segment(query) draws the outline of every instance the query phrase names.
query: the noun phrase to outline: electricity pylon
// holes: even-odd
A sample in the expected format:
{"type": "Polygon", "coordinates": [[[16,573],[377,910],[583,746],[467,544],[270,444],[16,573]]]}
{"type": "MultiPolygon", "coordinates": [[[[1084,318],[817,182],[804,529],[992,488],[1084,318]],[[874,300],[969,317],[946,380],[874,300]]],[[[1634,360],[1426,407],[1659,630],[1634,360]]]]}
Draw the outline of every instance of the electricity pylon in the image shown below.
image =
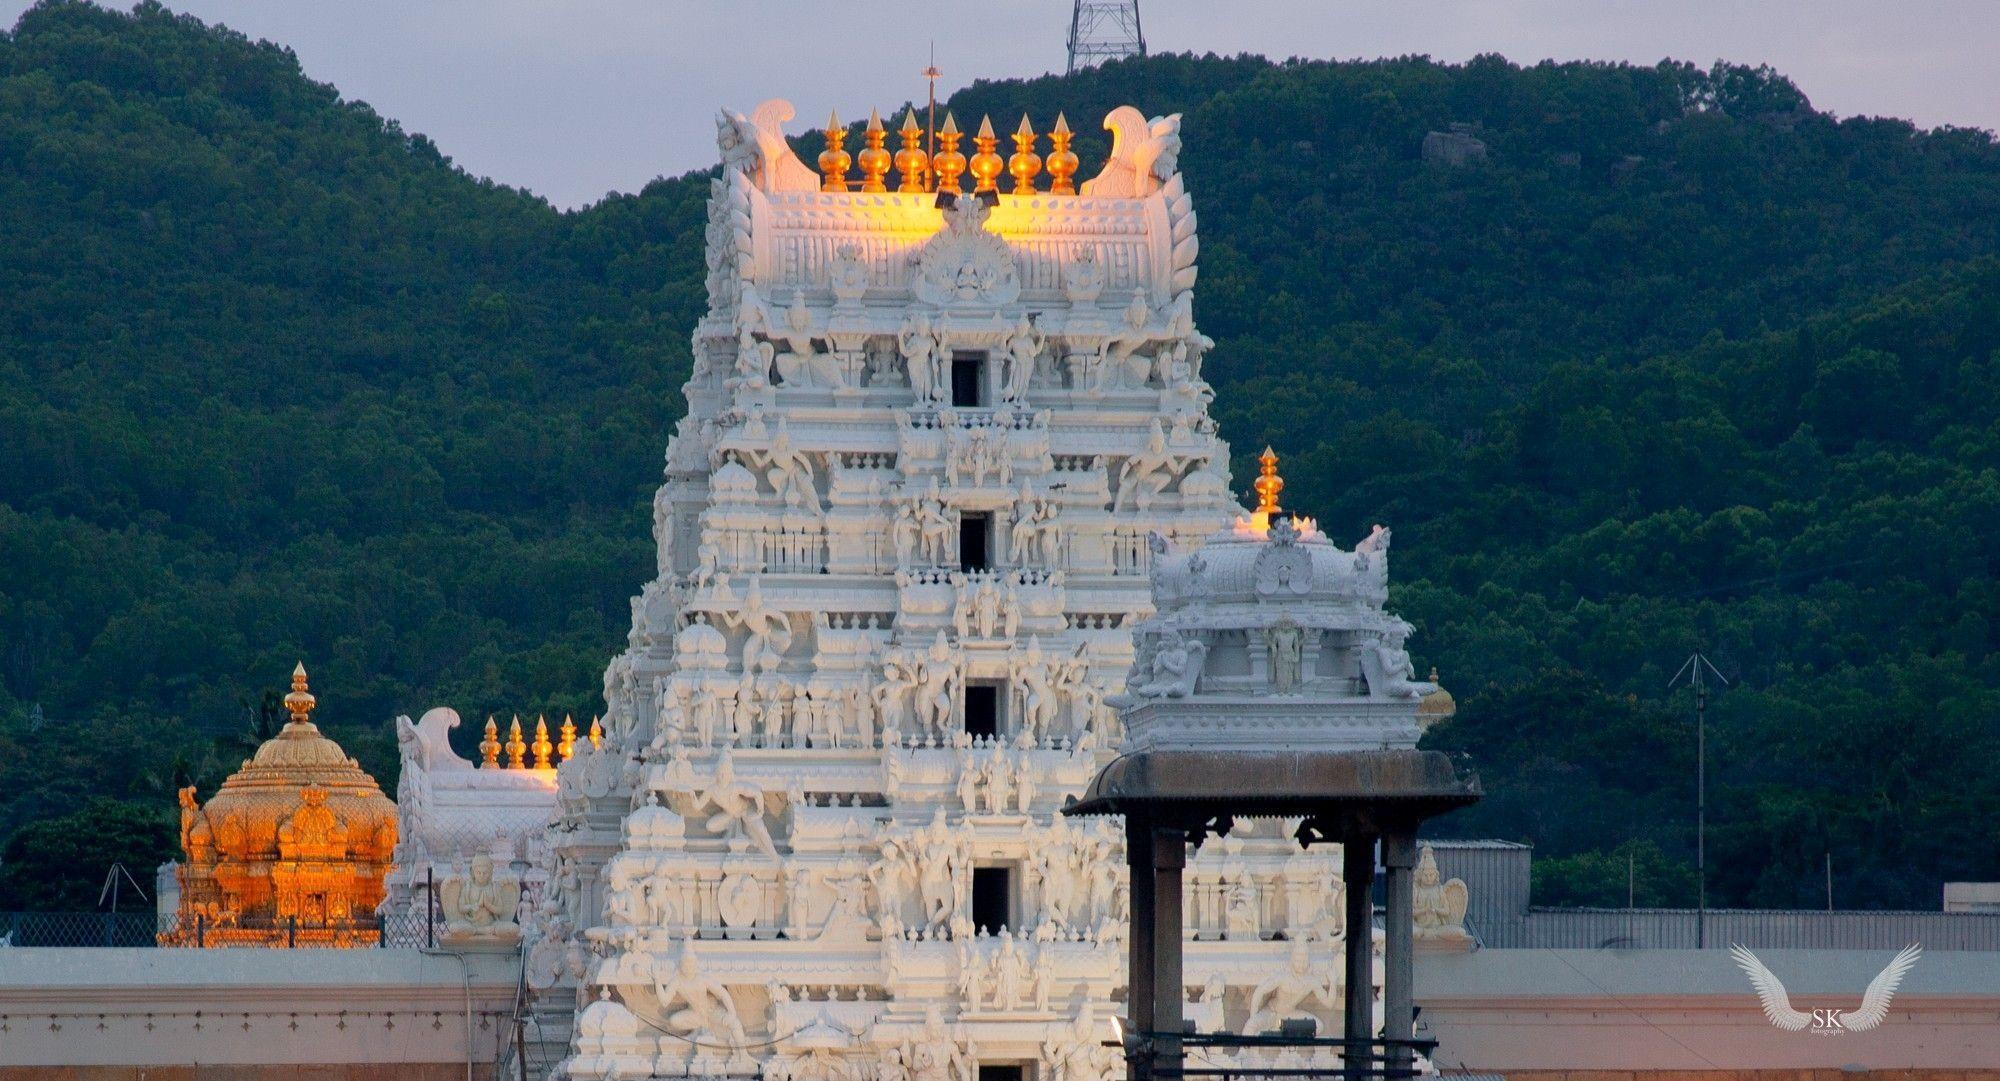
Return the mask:
{"type": "Polygon", "coordinates": [[[1101,60],[1147,55],[1137,0],[1106,2],[1102,0],[1075,0],[1068,42],[1068,73],[1072,74],[1101,60]]]}

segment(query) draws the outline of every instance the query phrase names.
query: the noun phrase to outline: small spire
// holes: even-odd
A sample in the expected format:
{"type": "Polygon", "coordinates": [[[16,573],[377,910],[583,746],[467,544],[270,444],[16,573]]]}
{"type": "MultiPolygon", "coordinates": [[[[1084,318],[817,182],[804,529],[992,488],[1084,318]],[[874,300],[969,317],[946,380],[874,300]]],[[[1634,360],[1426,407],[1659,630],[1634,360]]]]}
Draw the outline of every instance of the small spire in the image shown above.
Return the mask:
{"type": "Polygon", "coordinates": [[[940,193],[960,194],[959,176],[965,172],[967,165],[967,158],[956,149],[962,134],[956,125],[954,117],[948,110],[943,127],[937,133],[939,148],[932,157],[931,165],[935,172],[936,190],[940,193]]]}
{"type": "Polygon", "coordinates": [[[856,157],[856,162],[864,175],[860,190],[869,193],[881,193],[887,190],[884,179],[893,161],[892,155],[884,146],[886,134],[877,111],[872,108],[864,136],[866,144],[856,157]]]}
{"type": "Polygon", "coordinates": [[[603,740],[603,731],[598,717],[593,716],[587,735],[593,750],[600,748],[603,740]]]}
{"type": "Polygon", "coordinates": [[[290,722],[303,725],[310,723],[310,716],[316,707],[316,698],[309,692],[307,674],[302,661],[296,665],[291,678],[291,691],[283,698],[284,705],[290,715],[290,722]]]}
{"type": "Polygon", "coordinates": [[[571,715],[566,714],[560,729],[560,737],[556,746],[559,761],[568,761],[573,756],[577,735],[577,731],[571,715]]]}
{"type": "Polygon", "coordinates": [[[899,132],[902,148],[894,155],[894,165],[902,179],[897,191],[905,193],[920,193],[928,190],[927,179],[929,156],[921,147],[923,133],[914,116],[914,106],[906,112],[906,119],[899,132]]]}
{"type": "Polygon", "coordinates": [[[1024,114],[1016,131],[1012,137],[1016,148],[1008,163],[1008,172],[1014,179],[1013,195],[1034,195],[1034,179],[1041,171],[1042,159],[1033,151],[1036,135],[1031,126],[1028,116],[1024,114]]]}
{"type": "Polygon", "coordinates": [[[1052,149],[1046,160],[1047,171],[1051,179],[1049,193],[1053,195],[1075,195],[1075,190],[1071,181],[1079,166],[1078,156],[1069,149],[1073,135],[1064,114],[1060,113],[1050,134],[1052,149]]]}
{"type": "Polygon", "coordinates": [[[482,758],[480,768],[485,769],[499,769],[498,754],[501,749],[496,722],[490,714],[484,728],[483,738],[479,746],[482,758]]]}
{"type": "Polygon", "coordinates": [[[1281,511],[1277,496],[1285,485],[1277,471],[1278,457],[1268,444],[1263,453],[1259,456],[1260,474],[1252,486],[1259,499],[1256,513],[1266,525],[1281,511]]]}
{"type": "Polygon", "coordinates": [[[841,126],[837,113],[830,113],[828,125],[824,132],[826,148],[819,157],[818,163],[823,176],[822,192],[844,192],[848,190],[847,171],[852,162],[851,156],[844,150],[845,129],[841,126]]]}
{"type": "Polygon", "coordinates": [[[1005,170],[1005,161],[996,153],[997,139],[989,116],[984,116],[974,140],[976,152],[970,160],[968,168],[975,180],[974,192],[997,192],[997,177],[1005,170]]]}
{"type": "Polygon", "coordinates": [[[527,747],[518,715],[514,715],[506,744],[508,756],[508,769],[521,769],[526,768],[525,760],[527,747]]]}
{"type": "Polygon", "coordinates": [[[549,737],[545,716],[538,715],[534,739],[531,745],[535,769],[544,770],[553,768],[554,764],[551,758],[554,749],[549,737]]]}

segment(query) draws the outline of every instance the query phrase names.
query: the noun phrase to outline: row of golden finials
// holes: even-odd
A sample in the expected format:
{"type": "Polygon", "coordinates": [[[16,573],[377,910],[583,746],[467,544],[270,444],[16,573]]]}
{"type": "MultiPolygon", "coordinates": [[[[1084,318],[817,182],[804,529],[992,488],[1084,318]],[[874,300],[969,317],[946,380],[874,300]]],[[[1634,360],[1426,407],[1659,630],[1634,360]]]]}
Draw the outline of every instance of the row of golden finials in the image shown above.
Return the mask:
{"type": "Polygon", "coordinates": [[[1046,161],[1034,151],[1037,136],[1025,114],[1012,137],[1016,151],[1004,160],[997,151],[997,139],[989,116],[983,117],[969,158],[957,149],[963,135],[949,110],[936,134],[934,151],[924,150],[924,130],[918,126],[912,107],[899,131],[902,148],[892,154],[884,145],[887,134],[877,113],[873,111],[864,134],[866,146],[852,157],[843,147],[847,134],[836,113],[824,131],[827,146],[818,159],[825,192],[888,192],[885,178],[892,164],[902,179],[896,191],[906,193],[961,193],[961,177],[970,172],[975,193],[998,192],[998,181],[1003,172],[1013,178],[1012,194],[1036,194],[1035,179],[1045,168],[1050,180],[1047,194],[1075,195],[1073,179],[1079,164],[1077,155],[1069,149],[1074,136],[1060,112],[1049,137],[1051,149],[1046,161]],[[847,173],[857,163],[863,176],[857,189],[851,188],[847,173]]]}
{"type": "MultiPolygon", "coordinates": [[[[507,769],[553,769],[558,761],[569,761],[575,752],[578,735],[572,718],[566,715],[559,730],[559,740],[551,743],[545,717],[537,717],[533,743],[526,742],[519,716],[514,717],[505,744],[500,741],[496,720],[489,715],[479,749],[481,756],[480,769],[502,769],[499,756],[503,748],[508,756],[507,769]],[[533,754],[533,767],[528,766],[527,757],[531,750],[533,754]]],[[[593,718],[585,737],[593,749],[602,745],[603,733],[599,719],[593,718]]]]}

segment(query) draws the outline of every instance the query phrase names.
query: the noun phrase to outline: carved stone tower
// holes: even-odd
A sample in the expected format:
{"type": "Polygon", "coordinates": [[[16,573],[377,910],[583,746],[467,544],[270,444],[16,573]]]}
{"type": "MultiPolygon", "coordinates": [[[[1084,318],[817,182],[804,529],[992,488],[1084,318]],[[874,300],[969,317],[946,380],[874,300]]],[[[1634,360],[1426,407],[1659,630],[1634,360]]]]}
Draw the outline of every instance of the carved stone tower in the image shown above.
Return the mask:
{"type": "MultiPolygon", "coordinates": [[[[576,1002],[571,1077],[725,1076],[970,1081],[1011,1071],[1089,1081],[1123,1070],[1100,1044],[1122,1002],[1127,891],[1117,830],[1059,815],[1119,744],[1114,695],[1132,662],[1132,628],[1154,608],[1147,577],[1154,550],[1194,547],[1239,516],[1200,367],[1211,342],[1194,329],[1195,215],[1177,167],[1178,118],[1112,111],[1113,152],[1100,175],[1076,188],[1068,127],[1058,118],[1045,164],[1025,118],[1003,159],[988,123],[964,153],[949,115],[933,147],[906,121],[893,155],[876,120],[852,157],[834,121],[816,174],[784,142],[785,102],[719,118],[722,175],[713,185],[707,236],[709,312],[694,331],[694,369],[655,505],[658,575],[634,601],[629,647],[605,673],[605,740],[561,765],[547,891],[528,961],[545,1035],[568,1031],[560,1014],[576,1002]]],[[[1188,876],[1192,933],[1226,945],[1196,1003],[1242,1014],[1258,971],[1284,962],[1287,942],[1338,920],[1336,866],[1274,829],[1247,829],[1205,849],[1188,876]]]]}

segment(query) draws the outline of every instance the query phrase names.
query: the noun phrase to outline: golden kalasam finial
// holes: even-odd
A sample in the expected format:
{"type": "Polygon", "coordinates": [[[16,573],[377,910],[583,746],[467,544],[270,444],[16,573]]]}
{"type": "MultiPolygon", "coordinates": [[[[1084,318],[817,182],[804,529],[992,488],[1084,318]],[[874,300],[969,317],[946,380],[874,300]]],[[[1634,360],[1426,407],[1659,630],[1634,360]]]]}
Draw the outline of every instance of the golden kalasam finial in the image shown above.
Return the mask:
{"type": "Polygon", "coordinates": [[[1017,130],[1012,136],[1015,146],[1015,153],[1008,159],[1008,171],[1014,180],[1013,195],[1034,194],[1034,178],[1042,169],[1042,159],[1033,151],[1036,135],[1033,131],[1028,117],[1024,114],[1017,130]]]}
{"type": "Polygon", "coordinates": [[[587,735],[593,750],[600,748],[603,740],[603,731],[598,717],[593,716],[587,735]]]}
{"type": "Polygon", "coordinates": [[[538,715],[534,739],[531,745],[535,769],[544,770],[554,768],[551,758],[554,748],[550,740],[545,717],[538,715]]]}
{"type": "Polygon", "coordinates": [[[920,193],[928,190],[927,185],[928,156],[921,146],[923,132],[915,120],[913,107],[906,115],[905,121],[899,132],[902,148],[895,154],[894,164],[902,180],[897,191],[907,193],[920,193]]]}
{"type": "Polygon", "coordinates": [[[1069,149],[1073,135],[1063,114],[1060,113],[1050,134],[1052,149],[1046,160],[1046,168],[1051,180],[1048,192],[1053,195],[1072,195],[1076,193],[1071,181],[1079,166],[1078,156],[1069,149]]]}
{"type": "Polygon", "coordinates": [[[1253,483],[1253,489],[1258,496],[1259,502],[1255,512],[1267,523],[1280,512],[1278,497],[1285,484],[1277,472],[1278,457],[1268,445],[1259,457],[1260,475],[1253,483]]]}
{"type": "Polygon", "coordinates": [[[496,722],[490,714],[485,726],[483,738],[479,746],[482,758],[480,768],[499,768],[498,755],[501,749],[496,722]]]}
{"type": "Polygon", "coordinates": [[[843,148],[845,132],[838,119],[837,113],[832,113],[825,131],[826,147],[817,160],[824,178],[822,188],[823,192],[844,192],[848,190],[846,175],[851,163],[851,157],[843,148]]]}
{"type": "Polygon", "coordinates": [[[306,671],[301,662],[296,665],[291,678],[291,691],[283,698],[283,703],[290,715],[290,723],[303,724],[310,724],[310,715],[316,707],[316,698],[308,691],[308,680],[306,671]]]}
{"type": "Polygon", "coordinates": [[[975,180],[975,193],[997,192],[997,178],[1005,169],[1006,162],[996,153],[997,139],[989,115],[983,118],[974,140],[976,152],[970,160],[968,168],[975,180]]]}
{"type": "Polygon", "coordinates": [[[527,768],[525,760],[527,748],[519,718],[516,714],[512,721],[507,741],[505,745],[508,756],[508,768],[515,769],[527,768]]]}
{"type": "Polygon", "coordinates": [[[559,761],[569,761],[574,754],[577,732],[571,715],[566,714],[560,729],[560,736],[556,746],[559,761]]]}
{"type": "Polygon", "coordinates": [[[884,178],[892,162],[892,154],[883,146],[886,135],[878,113],[873,108],[865,131],[866,147],[857,155],[856,162],[863,174],[863,180],[860,188],[861,192],[878,193],[887,191],[884,178]]]}
{"type": "Polygon", "coordinates": [[[943,127],[937,133],[939,146],[930,163],[935,174],[936,192],[960,194],[959,176],[965,172],[967,165],[967,158],[956,149],[962,134],[956,125],[953,116],[948,110],[943,127]]]}

